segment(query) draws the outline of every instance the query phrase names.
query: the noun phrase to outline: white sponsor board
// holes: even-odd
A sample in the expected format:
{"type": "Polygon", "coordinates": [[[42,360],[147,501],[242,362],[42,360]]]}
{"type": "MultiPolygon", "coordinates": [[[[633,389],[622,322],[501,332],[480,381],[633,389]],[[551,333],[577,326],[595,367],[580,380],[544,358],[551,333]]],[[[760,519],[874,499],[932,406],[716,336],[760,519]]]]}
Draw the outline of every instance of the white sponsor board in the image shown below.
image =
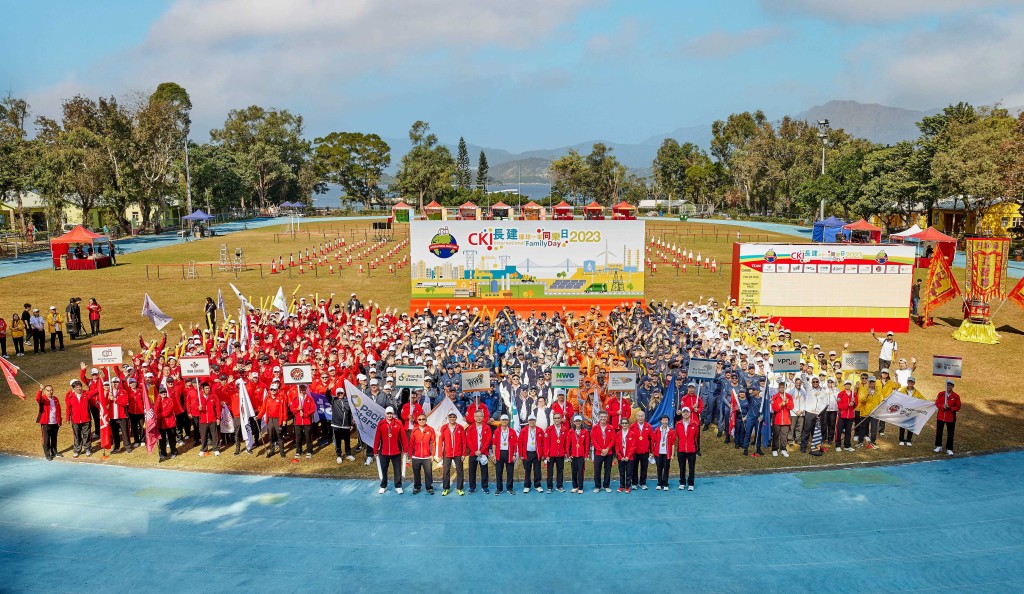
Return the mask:
{"type": "Polygon", "coordinates": [[[210,375],[210,365],[208,357],[186,357],[184,356],[178,359],[183,378],[193,378],[204,377],[210,375]]]}
{"type": "Polygon", "coordinates": [[[933,355],[933,376],[958,378],[962,377],[962,357],[933,355]]]}
{"type": "Polygon", "coordinates": [[[868,371],[870,368],[870,359],[868,351],[844,351],[842,354],[842,371],[868,371]]]}
{"type": "Polygon", "coordinates": [[[486,369],[474,369],[470,370],[464,370],[461,375],[461,384],[463,392],[469,392],[486,391],[490,390],[490,371],[486,369]]]}
{"type": "Polygon", "coordinates": [[[423,366],[396,366],[395,386],[399,388],[423,388],[424,384],[425,372],[423,366]]]}
{"type": "Polygon", "coordinates": [[[703,380],[716,378],[717,373],[717,366],[718,360],[710,359],[702,359],[690,358],[687,370],[687,378],[703,380]]]}
{"type": "Polygon", "coordinates": [[[580,367],[552,366],[552,373],[551,388],[578,388],[580,385],[580,367]]]}
{"type": "Polygon", "coordinates": [[[313,380],[312,364],[290,364],[281,366],[285,385],[306,384],[310,384],[313,380]]]}
{"type": "Polygon", "coordinates": [[[637,386],[636,383],[637,379],[635,371],[610,371],[608,374],[608,391],[618,392],[621,391],[635,391],[637,386]]]}
{"type": "Polygon", "coordinates": [[[121,365],[123,360],[122,347],[119,345],[97,345],[91,347],[92,364],[96,366],[103,365],[121,365]]]}
{"type": "Polygon", "coordinates": [[[773,354],[772,363],[772,371],[775,373],[781,373],[798,372],[800,369],[801,355],[801,351],[778,351],[773,354]]]}

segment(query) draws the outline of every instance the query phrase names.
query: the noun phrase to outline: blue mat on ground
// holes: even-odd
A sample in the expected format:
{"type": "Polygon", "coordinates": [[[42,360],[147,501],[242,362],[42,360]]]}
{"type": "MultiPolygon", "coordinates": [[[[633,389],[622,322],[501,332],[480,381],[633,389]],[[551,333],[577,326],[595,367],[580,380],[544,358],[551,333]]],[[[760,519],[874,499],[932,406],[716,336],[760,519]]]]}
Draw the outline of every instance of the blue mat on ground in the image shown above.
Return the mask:
{"type": "Polygon", "coordinates": [[[439,496],[396,494],[377,495],[376,481],[240,476],[154,470],[0,456],[0,564],[4,569],[3,590],[165,590],[306,591],[338,586],[347,591],[594,591],[809,592],[890,591],[1024,591],[1024,525],[1019,516],[1024,496],[1024,451],[895,466],[703,479],[698,476],[696,492],[664,491],[592,494],[550,494],[439,496]]]}

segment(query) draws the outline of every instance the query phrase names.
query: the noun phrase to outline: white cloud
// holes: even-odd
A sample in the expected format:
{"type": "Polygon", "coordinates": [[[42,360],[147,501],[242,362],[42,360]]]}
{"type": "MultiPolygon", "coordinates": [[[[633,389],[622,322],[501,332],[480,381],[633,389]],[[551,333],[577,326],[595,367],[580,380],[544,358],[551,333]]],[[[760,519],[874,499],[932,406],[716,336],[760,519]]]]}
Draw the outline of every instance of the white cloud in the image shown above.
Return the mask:
{"type": "Polygon", "coordinates": [[[968,2],[961,0],[761,0],[762,7],[766,12],[792,14],[806,16],[848,24],[876,23],[905,20],[912,18],[947,15],[957,13],[976,12],[988,9],[1018,7],[1024,4],[1023,0],[972,0],[968,2]]]}
{"type": "Polygon", "coordinates": [[[712,58],[729,57],[743,52],[750,49],[762,46],[779,38],[784,34],[782,28],[757,28],[739,32],[719,31],[714,31],[687,41],[681,47],[681,52],[687,55],[712,58]]]}

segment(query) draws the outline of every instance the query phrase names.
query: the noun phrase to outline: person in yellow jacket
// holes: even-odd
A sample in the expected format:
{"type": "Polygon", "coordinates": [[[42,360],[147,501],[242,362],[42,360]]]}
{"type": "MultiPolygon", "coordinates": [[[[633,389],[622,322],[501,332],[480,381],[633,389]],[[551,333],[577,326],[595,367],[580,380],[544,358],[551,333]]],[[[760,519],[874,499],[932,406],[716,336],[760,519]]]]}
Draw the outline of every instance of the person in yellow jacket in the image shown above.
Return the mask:
{"type": "Polygon", "coordinates": [[[51,351],[57,350],[57,344],[59,340],[59,350],[64,351],[64,337],[65,323],[64,319],[57,310],[56,306],[50,306],[48,315],[45,317],[46,328],[50,335],[51,351]]]}
{"type": "Polygon", "coordinates": [[[24,341],[26,334],[26,325],[17,312],[12,315],[12,320],[10,324],[10,332],[13,342],[15,354],[17,356],[24,356],[24,341]]]}
{"type": "MultiPolygon", "coordinates": [[[[899,385],[895,380],[891,379],[890,370],[885,368],[880,370],[879,377],[877,384],[878,390],[881,395],[881,400],[883,400],[891,394],[899,389],[899,385]]],[[[884,437],[885,435],[885,423],[881,421],[879,423],[879,436],[884,437]]]]}
{"type": "Polygon", "coordinates": [[[878,419],[869,416],[882,401],[875,377],[869,376],[866,383],[858,391],[858,395],[863,394],[863,399],[859,401],[858,410],[861,418],[857,427],[857,433],[862,444],[868,449],[875,449],[878,430],[878,419]]]}
{"type": "MultiPolygon", "coordinates": [[[[899,388],[898,391],[917,399],[926,400],[921,392],[915,388],[916,380],[912,375],[907,378],[907,385],[899,388]]],[[[912,446],[913,433],[908,429],[901,428],[899,434],[899,446],[912,446]]]]}

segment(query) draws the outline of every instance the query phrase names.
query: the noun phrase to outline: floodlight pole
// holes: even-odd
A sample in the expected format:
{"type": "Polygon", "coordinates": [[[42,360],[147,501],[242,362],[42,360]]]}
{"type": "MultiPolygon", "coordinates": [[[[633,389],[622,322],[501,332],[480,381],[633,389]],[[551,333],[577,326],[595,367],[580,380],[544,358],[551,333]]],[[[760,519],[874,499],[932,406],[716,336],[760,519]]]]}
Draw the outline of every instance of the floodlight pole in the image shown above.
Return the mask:
{"type": "MultiPolygon", "coordinates": [[[[825,165],[826,147],[828,143],[828,137],[830,129],[830,124],[828,119],[818,120],[819,131],[818,136],[822,142],[821,175],[825,175],[825,165]]],[[[820,203],[820,220],[824,220],[825,202],[824,196],[822,196],[820,203]]]]}

